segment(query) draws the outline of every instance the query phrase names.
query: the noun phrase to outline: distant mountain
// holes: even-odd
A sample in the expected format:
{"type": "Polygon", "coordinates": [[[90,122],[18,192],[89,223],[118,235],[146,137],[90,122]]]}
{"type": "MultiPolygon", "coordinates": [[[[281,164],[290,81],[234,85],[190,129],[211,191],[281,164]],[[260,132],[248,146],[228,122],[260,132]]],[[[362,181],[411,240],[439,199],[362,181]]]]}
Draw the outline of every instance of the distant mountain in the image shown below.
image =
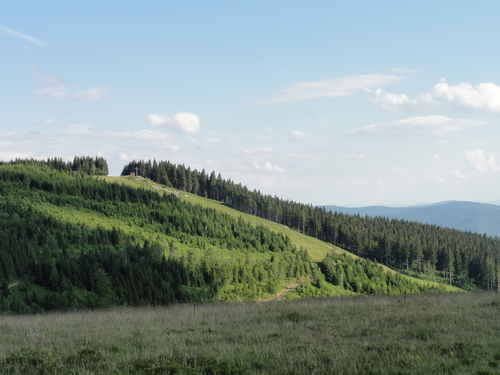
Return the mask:
{"type": "Polygon", "coordinates": [[[350,214],[359,214],[363,216],[367,215],[373,217],[378,216],[396,219],[400,219],[430,224],[488,235],[493,237],[500,236],[500,205],[459,201],[447,201],[433,204],[417,206],[401,207],[374,206],[353,208],[330,205],[325,207],[328,211],[350,214]]]}

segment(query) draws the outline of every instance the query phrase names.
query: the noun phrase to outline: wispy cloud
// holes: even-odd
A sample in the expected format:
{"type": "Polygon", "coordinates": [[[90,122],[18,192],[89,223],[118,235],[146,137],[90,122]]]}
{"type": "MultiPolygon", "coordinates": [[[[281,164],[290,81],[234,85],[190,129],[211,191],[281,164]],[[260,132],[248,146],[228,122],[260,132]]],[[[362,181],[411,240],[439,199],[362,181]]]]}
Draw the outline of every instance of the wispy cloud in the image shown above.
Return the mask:
{"type": "Polygon", "coordinates": [[[166,141],[171,139],[169,134],[157,131],[153,131],[145,129],[134,132],[126,131],[122,132],[118,132],[102,133],[103,134],[113,138],[128,138],[140,140],[155,141],[166,141]]]}
{"type": "Polygon", "coordinates": [[[48,118],[42,122],[44,123],[42,124],[47,125],[53,125],[58,123],[58,119],[54,118],[48,118]]]}
{"type": "Polygon", "coordinates": [[[481,173],[488,172],[499,172],[500,168],[497,164],[495,160],[495,155],[491,153],[487,154],[482,150],[476,149],[472,151],[465,151],[466,159],[469,165],[473,166],[477,171],[481,173]]]}
{"type": "Polygon", "coordinates": [[[36,94],[42,98],[48,100],[58,99],[61,100],[77,100],[94,99],[94,100],[102,98],[103,94],[111,88],[106,86],[93,88],[79,91],[71,88],[65,80],[42,71],[34,64],[31,71],[34,76],[38,79],[39,83],[42,87],[36,90],[36,94]]]}
{"type": "Polygon", "coordinates": [[[430,116],[418,116],[386,123],[380,123],[368,125],[354,130],[351,134],[356,135],[383,136],[399,136],[422,135],[433,135],[442,136],[462,130],[465,127],[482,125],[485,123],[479,120],[461,119],[454,119],[438,115],[432,115],[430,116]]]}
{"type": "Polygon", "coordinates": [[[244,154],[249,155],[251,155],[257,153],[263,153],[267,154],[272,152],[274,147],[268,146],[265,147],[253,148],[249,149],[245,149],[243,150],[244,154]]]}
{"type": "Polygon", "coordinates": [[[414,99],[409,98],[406,94],[399,94],[387,92],[380,89],[374,90],[375,97],[369,99],[370,102],[386,110],[394,112],[411,111],[421,111],[438,108],[441,104],[429,93],[417,95],[414,99]]]}
{"type": "Polygon", "coordinates": [[[433,95],[437,97],[446,99],[450,102],[462,107],[489,111],[494,112],[500,112],[500,86],[490,82],[486,82],[473,86],[469,83],[461,83],[454,85],[449,85],[443,78],[440,83],[436,84],[433,89],[433,95]]]}
{"type": "Polygon", "coordinates": [[[184,132],[189,133],[196,133],[200,132],[201,128],[201,123],[199,118],[196,114],[180,112],[174,115],[173,117],[157,115],[152,113],[145,116],[145,119],[153,126],[159,127],[160,126],[174,126],[178,129],[184,132]]]}
{"type": "Polygon", "coordinates": [[[366,155],[364,154],[360,154],[353,153],[349,154],[345,154],[339,157],[339,160],[352,159],[361,159],[365,158],[366,155]]]}
{"type": "Polygon", "coordinates": [[[280,93],[267,98],[254,101],[253,104],[266,105],[284,103],[294,101],[301,101],[315,98],[328,97],[335,97],[350,96],[364,89],[369,89],[403,81],[404,77],[392,75],[370,74],[364,75],[348,76],[320,81],[304,82],[280,89],[280,93]]]}
{"type": "Polygon", "coordinates": [[[7,35],[13,36],[20,39],[27,41],[32,44],[38,46],[36,47],[42,48],[46,46],[46,43],[40,40],[27,35],[19,32],[8,27],[0,25],[0,32],[7,35]]]}
{"type": "Polygon", "coordinates": [[[289,132],[292,137],[296,139],[305,139],[310,137],[310,135],[304,132],[297,130],[290,130],[289,132]]]}

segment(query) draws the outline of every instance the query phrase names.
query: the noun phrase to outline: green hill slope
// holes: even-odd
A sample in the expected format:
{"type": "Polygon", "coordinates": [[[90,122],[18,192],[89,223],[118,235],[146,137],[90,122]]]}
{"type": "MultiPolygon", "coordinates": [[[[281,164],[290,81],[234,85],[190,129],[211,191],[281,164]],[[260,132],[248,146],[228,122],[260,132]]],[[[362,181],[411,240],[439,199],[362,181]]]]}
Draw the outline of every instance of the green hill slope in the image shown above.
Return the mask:
{"type": "Polygon", "coordinates": [[[498,239],[434,225],[384,218],[330,212],[325,208],[283,199],[251,189],[229,179],[225,179],[214,171],[208,173],[166,161],[147,160],[131,161],[123,168],[122,175],[128,176],[138,171],[143,176],[169,187],[189,192],[202,197],[222,202],[232,208],[280,224],[285,225],[301,233],[340,247],[365,259],[371,259],[400,272],[428,279],[440,280],[465,289],[500,290],[500,243],[498,239]]]}
{"type": "Polygon", "coordinates": [[[142,178],[113,178],[89,176],[38,162],[16,162],[0,166],[0,311],[21,312],[102,307],[117,305],[163,305],[177,302],[258,300],[272,297],[281,291],[285,285],[298,285],[294,291],[286,294],[286,298],[296,298],[373,293],[394,294],[451,290],[445,286],[401,276],[374,263],[351,256],[333,246],[300,234],[281,225],[235,211],[219,203],[167,188],[142,178]],[[334,278],[332,271],[346,276],[334,278]]]}
{"type": "MultiPolygon", "coordinates": [[[[292,243],[298,248],[302,248],[307,249],[312,261],[317,262],[324,260],[326,256],[332,253],[346,255],[358,260],[359,257],[334,245],[300,233],[283,225],[252,215],[241,212],[231,208],[221,202],[201,197],[197,195],[163,186],[145,178],[128,176],[114,177],[108,176],[103,178],[109,182],[114,182],[123,184],[137,188],[146,188],[155,191],[167,194],[173,194],[183,201],[196,205],[216,210],[229,215],[236,219],[241,218],[253,225],[261,225],[290,238],[292,243]]],[[[401,275],[404,278],[418,284],[431,286],[442,287],[448,292],[452,292],[461,291],[461,289],[448,285],[439,284],[430,280],[423,280],[403,275],[385,266],[379,265],[387,272],[401,275]]]]}

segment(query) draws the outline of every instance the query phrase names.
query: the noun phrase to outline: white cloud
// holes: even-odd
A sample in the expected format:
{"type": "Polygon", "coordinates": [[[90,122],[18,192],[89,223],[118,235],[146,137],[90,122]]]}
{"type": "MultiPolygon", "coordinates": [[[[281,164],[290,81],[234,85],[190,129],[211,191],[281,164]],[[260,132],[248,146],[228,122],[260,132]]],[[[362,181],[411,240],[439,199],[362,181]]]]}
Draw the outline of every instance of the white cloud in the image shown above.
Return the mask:
{"type": "Polygon", "coordinates": [[[466,161],[472,166],[480,173],[489,172],[496,172],[500,171],[500,167],[496,163],[494,154],[490,153],[491,154],[485,154],[483,150],[476,149],[472,151],[465,151],[466,161]]]}
{"type": "Polygon", "coordinates": [[[473,87],[470,83],[461,83],[450,86],[443,78],[440,83],[436,84],[433,89],[433,95],[437,97],[443,98],[461,107],[485,110],[493,112],[500,112],[500,86],[490,82],[481,83],[473,87]]]}
{"type": "Polygon", "coordinates": [[[49,86],[41,88],[36,90],[37,95],[45,99],[50,100],[54,99],[67,100],[75,100],[94,99],[94,100],[102,98],[104,92],[108,91],[110,87],[98,87],[82,91],[71,91],[69,87],[65,85],[59,85],[57,86],[49,86]]]}
{"type": "Polygon", "coordinates": [[[45,125],[52,125],[58,123],[58,120],[54,118],[49,118],[43,121],[44,126],[45,125]]]}
{"type": "Polygon", "coordinates": [[[43,86],[35,91],[37,95],[44,99],[49,100],[55,99],[64,100],[77,100],[94,99],[94,100],[102,98],[103,94],[111,88],[106,86],[93,88],[85,90],[79,91],[73,89],[62,79],[44,72],[42,72],[36,65],[31,70],[32,74],[38,78],[39,84],[43,86]]]}
{"type": "Polygon", "coordinates": [[[121,153],[120,156],[120,160],[129,161],[134,159],[130,156],[124,153],[121,153]]]}
{"type": "Polygon", "coordinates": [[[86,89],[88,90],[74,92],[69,94],[68,98],[71,99],[77,99],[75,100],[84,99],[98,99],[102,98],[104,92],[108,91],[110,87],[95,87],[97,88],[86,89]]]}
{"type": "Polygon", "coordinates": [[[21,159],[25,159],[30,157],[31,155],[27,153],[23,152],[6,152],[0,151],[0,159],[6,161],[13,160],[17,158],[21,159]]]}
{"type": "Polygon", "coordinates": [[[465,127],[481,125],[484,123],[478,120],[460,119],[454,119],[438,115],[432,115],[430,116],[418,116],[386,123],[371,124],[354,130],[352,134],[370,135],[377,136],[412,135],[436,135],[443,136],[453,132],[459,131],[465,127]]]}
{"type": "Polygon", "coordinates": [[[462,172],[459,170],[454,170],[453,173],[454,176],[459,179],[465,179],[466,177],[466,175],[462,172]]]}
{"type": "Polygon", "coordinates": [[[180,112],[180,113],[175,114],[172,118],[168,116],[162,116],[152,113],[145,116],[146,120],[153,126],[161,126],[165,125],[168,126],[173,125],[183,132],[190,133],[198,133],[201,129],[199,116],[195,115],[197,114],[180,112]]]}
{"type": "Polygon", "coordinates": [[[410,99],[406,94],[398,94],[387,92],[380,89],[374,90],[375,98],[369,98],[370,102],[386,110],[394,112],[407,111],[420,111],[437,108],[439,107],[440,103],[433,98],[430,93],[417,95],[414,99],[410,99]]]}
{"type": "Polygon", "coordinates": [[[447,181],[444,177],[440,176],[436,176],[432,179],[436,182],[442,184],[442,183],[446,183],[447,181]]]}
{"type": "Polygon", "coordinates": [[[139,131],[134,132],[124,131],[126,132],[103,133],[105,135],[115,138],[126,138],[142,140],[155,141],[166,141],[170,139],[170,137],[168,134],[161,132],[144,129],[139,131]]]}
{"type": "Polygon", "coordinates": [[[149,114],[145,116],[146,120],[153,126],[159,126],[163,125],[168,122],[166,121],[171,121],[170,117],[166,116],[161,116],[154,114],[149,114]]]}
{"type": "Polygon", "coordinates": [[[92,127],[92,125],[88,124],[75,124],[69,126],[70,133],[81,135],[87,135],[91,134],[90,130],[92,127]]]}
{"type": "Polygon", "coordinates": [[[284,173],[285,171],[284,169],[278,166],[274,165],[267,161],[264,165],[265,166],[262,166],[256,161],[253,162],[253,167],[256,169],[262,169],[267,171],[272,172],[284,173]]]}
{"type": "Polygon", "coordinates": [[[314,98],[329,97],[335,97],[350,96],[359,91],[389,84],[401,82],[405,78],[399,76],[375,74],[365,74],[367,75],[349,76],[321,81],[305,82],[300,83],[281,89],[279,94],[274,95],[268,98],[254,101],[253,104],[264,105],[283,103],[294,101],[300,101],[314,98]]]}
{"type": "Polygon", "coordinates": [[[209,143],[222,143],[222,140],[218,138],[214,137],[209,137],[205,140],[209,143]]]}
{"type": "Polygon", "coordinates": [[[290,130],[289,132],[292,136],[293,138],[300,139],[304,139],[309,137],[309,135],[301,131],[295,130],[290,130]]]}
{"type": "Polygon", "coordinates": [[[13,36],[27,41],[32,44],[36,45],[36,46],[41,48],[46,46],[46,43],[38,39],[32,37],[9,28],[5,26],[0,25],[0,32],[4,34],[13,36]]]}
{"type": "Polygon", "coordinates": [[[273,166],[270,162],[266,162],[264,166],[264,169],[268,171],[277,171],[279,173],[284,173],[284,169],[278,166],[274,165],[273,166]]]}

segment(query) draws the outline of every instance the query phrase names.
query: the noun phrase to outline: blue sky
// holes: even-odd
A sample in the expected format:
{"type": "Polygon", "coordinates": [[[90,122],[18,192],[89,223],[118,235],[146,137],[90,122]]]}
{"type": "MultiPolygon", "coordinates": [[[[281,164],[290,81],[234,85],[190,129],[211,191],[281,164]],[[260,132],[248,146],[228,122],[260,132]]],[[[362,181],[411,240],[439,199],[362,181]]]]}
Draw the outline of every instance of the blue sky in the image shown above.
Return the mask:
{"type": "Polygon", "coordinates": [[[0,4],[0,159],[61,157],[68,160],[77,155],[100,155],[107,158],[112,175],[118,175],[126,163],[134,159],[164,160],[217,173],[261,192],[296,201],[318,205],[408,205],[453,200],[486,202],[499,200],[500,166],[500,44],[499,3],[495,1],[353,1],[349,2],[325,1],[198,1],[44,2],[19,0],[0,4]]]}

